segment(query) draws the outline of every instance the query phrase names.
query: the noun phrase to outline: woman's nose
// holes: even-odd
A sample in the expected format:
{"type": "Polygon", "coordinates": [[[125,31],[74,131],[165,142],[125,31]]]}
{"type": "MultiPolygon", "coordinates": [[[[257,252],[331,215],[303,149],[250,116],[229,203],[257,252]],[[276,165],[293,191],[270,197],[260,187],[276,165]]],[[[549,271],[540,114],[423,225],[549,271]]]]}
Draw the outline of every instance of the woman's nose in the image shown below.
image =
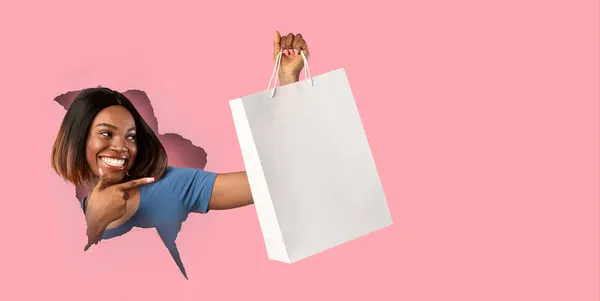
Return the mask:
{"type": "Polygon", "coordinates": [[[112,149],[116,151],[127,151],[127,147],[124,139],[116,138],[114,139],[113,140],[111,146],[112,149]]]}

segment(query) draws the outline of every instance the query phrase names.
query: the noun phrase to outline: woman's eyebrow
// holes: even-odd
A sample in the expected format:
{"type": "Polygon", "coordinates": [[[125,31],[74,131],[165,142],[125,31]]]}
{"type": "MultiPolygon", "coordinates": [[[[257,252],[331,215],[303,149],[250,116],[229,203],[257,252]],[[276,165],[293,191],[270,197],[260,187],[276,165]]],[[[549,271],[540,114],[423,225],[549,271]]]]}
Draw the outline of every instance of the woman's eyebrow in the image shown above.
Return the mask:
{"type": "Polygon", "coordinates": [[[118,127],[111,124],[105,123],[100,123],[95,126],[97,127],[102,127],[102,126],[111,128],[116,129],[118,129],[118,127]]]}
{"type": "MultiPolygon", "coordinates": [[[[105,123],[100,123],[96,125],[96,127],[100,127],[102,126],[112,128],[116,130],[118,130],[118,127],[111,124],[105,123]]],[[[127,130],[127,132],[134,130],[136,130],[136,127],[135,126],[127,130]]]]}

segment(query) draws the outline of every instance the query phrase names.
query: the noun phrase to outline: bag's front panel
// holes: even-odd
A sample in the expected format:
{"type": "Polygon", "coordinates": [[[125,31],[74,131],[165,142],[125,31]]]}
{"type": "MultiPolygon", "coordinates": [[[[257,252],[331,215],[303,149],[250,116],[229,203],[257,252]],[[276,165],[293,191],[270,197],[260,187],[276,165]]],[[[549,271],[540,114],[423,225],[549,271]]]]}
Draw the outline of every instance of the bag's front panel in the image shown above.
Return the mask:
{"type": "Polygon", "coordinates": [[[274,99],[270,97],[270,93],[261,93],[242,99],[246,114],[286,247],[293,262],[373,231],[391,223],[386,201],[345,72],[341,69],[313,78],[314,86],[305,81],[277,88],[274,99]]]}

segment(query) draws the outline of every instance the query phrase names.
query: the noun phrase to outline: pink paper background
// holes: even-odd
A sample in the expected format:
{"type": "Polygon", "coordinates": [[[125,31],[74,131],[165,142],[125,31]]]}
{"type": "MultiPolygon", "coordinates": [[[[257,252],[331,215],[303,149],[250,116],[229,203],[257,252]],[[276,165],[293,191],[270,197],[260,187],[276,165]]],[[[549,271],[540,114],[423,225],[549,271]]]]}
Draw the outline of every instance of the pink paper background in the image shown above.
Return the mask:
{"type": "Polygon", "coordinates": [[[0,59],[2,188],[0,271],[0,300],[244,300],[251,297],[268,300],[599,300],[599,1],[327,1],[289,1],[170,1],[153,4],[148,1],[45,1],[0,3],[0,59]],[[311,71],[316,75],[341,67],[346,68],[396,224],[388,228],[292,265],[268,261],[254,207],[190,217],[177,240],[191,280],[185,282],[154,230],[135,230],[127,236],[104,242],[84,254],[85,224],[71,187],[56,176],[49,167],[49,151],[65,110],[52,100],[63,93],[101,84],[118,90],[139,89],[145,91],[152,102],[162,133],[179,133],[207,151],[207,169],[222,172],[244,169],[227,100],[266,89],[272,66],[271,53],[273,30],[302,32],[312,49],[311,71]]]}

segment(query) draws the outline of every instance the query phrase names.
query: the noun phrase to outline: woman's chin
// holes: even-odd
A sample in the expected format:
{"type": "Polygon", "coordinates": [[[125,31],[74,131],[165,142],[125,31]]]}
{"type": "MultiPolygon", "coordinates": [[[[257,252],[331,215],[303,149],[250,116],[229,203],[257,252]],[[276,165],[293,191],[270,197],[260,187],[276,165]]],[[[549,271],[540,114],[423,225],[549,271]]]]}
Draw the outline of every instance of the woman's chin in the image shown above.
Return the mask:
{"type": "Polygon", "coordinates": [[[115,184],[119,183],[124,179],[125,175],[125,171],[121,171],[123,172],[107,172],[107,181],[110,183],[115,184]]]}
{"type": "Polygon", "coordinates": [[[98,167],[102,169],[104,173],[106,173],[107,178],[108,182],[113,183],[117,183],[121,182],[124,178],[126,174],[128,169],[127,166],[123,166],[119,167],[115,166],[111,166],[107,164],[100,160],[98,160],[98,167]]]}

